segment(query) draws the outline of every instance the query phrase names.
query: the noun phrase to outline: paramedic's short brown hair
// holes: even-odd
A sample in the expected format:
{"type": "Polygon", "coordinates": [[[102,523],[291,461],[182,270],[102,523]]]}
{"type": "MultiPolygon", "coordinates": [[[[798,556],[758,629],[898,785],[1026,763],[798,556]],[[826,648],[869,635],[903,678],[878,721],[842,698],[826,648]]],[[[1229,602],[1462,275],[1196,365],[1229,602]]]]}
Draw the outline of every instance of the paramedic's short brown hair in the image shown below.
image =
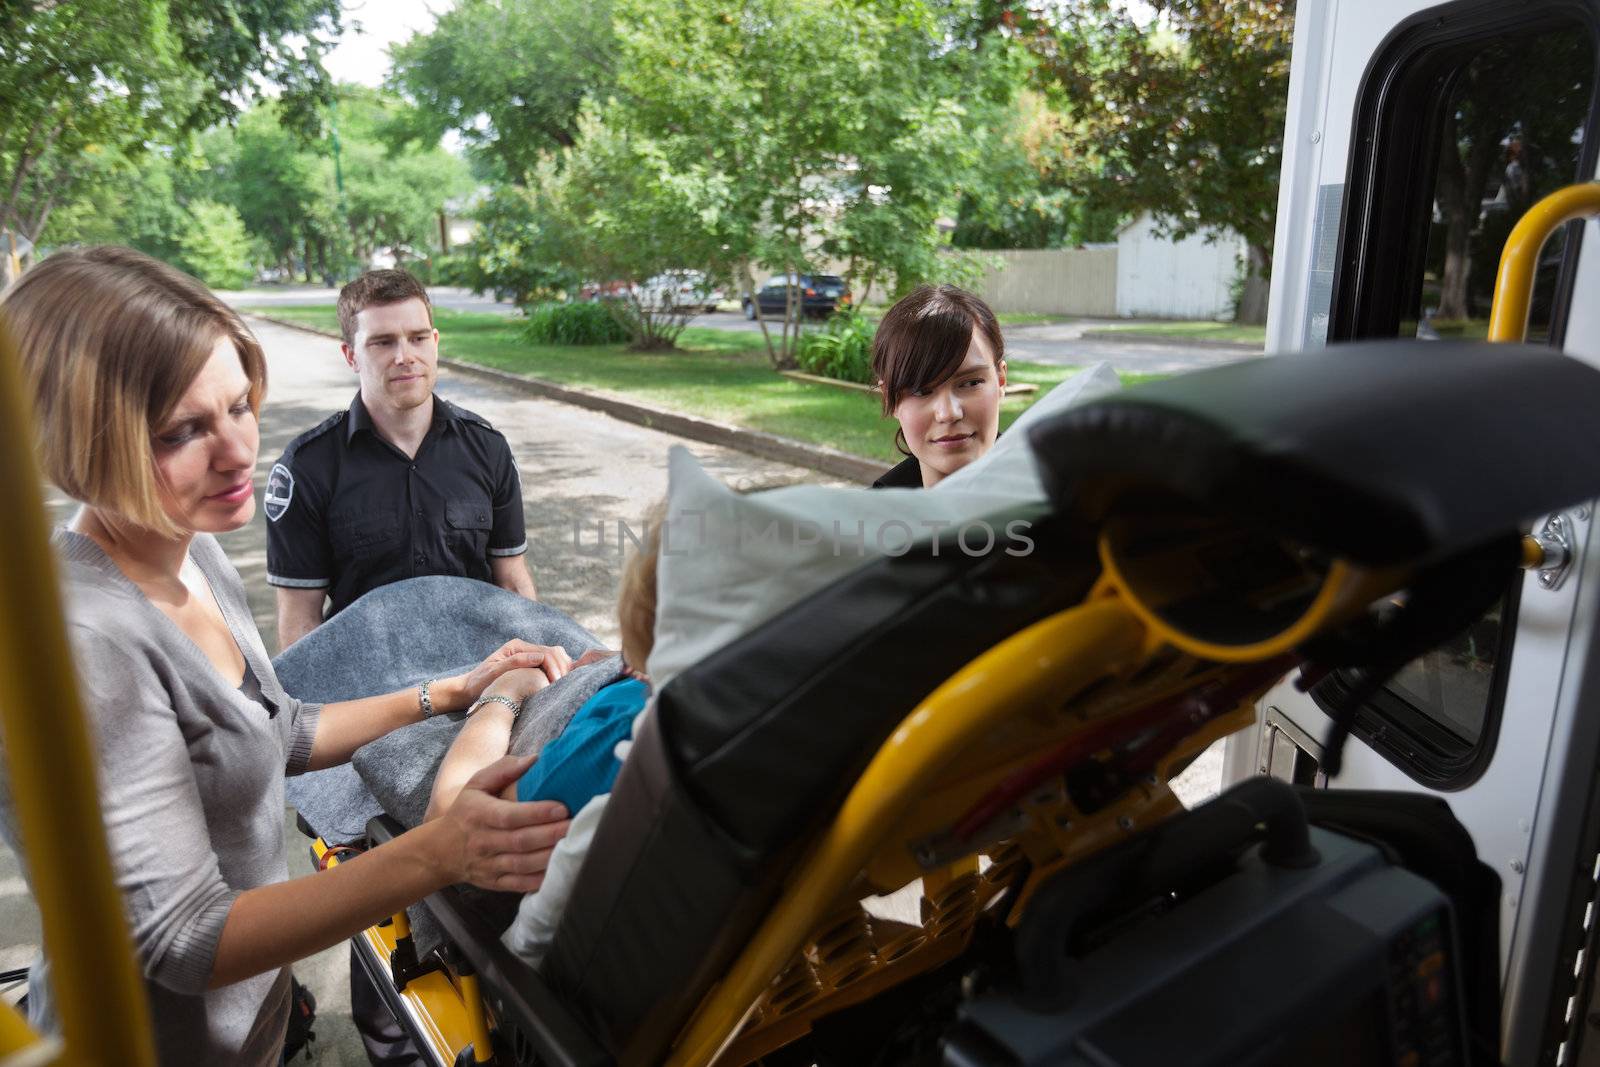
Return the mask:
{"type": "Polygon", "coordinates": [[[344,343],[353,347],[358,326],[357,319],[359,312],[369,307],[400,303],[413,298],[422,300],[432,325],[432,307],[424,286],[410,273],[401,269],[376,269],[366,271],[341,289],[337,303],[338,319],[344,343]]]}
{"type": "Polygon", "coordinates": [[[221,339],[232,341],[251,384],[248,402],[258,415],[267,384],[263,351],[236,313],[194,278],[146,255],[123,247],[103,246],[55,253],[31,269],[0,299],[0,319],[18,349],[27,394],[33,406],[37,451],[46,477],[71,497],[168,537],[178,534],[161,507],[152,438],[204,367],[221,339]]]}
{"type": "Polygon", "coordinates": [[[882,385],[883,413],[889,416],[908,393],[933,387],[953,375],[967,355],[975,330],[980,332],[992,350],[997,367],[1004,355],[1003,340],[995,315],[983,300],[972,293],[952,285],[921,285],[896,303],[882,318],[873,340],[873,374],[882,385]]]}

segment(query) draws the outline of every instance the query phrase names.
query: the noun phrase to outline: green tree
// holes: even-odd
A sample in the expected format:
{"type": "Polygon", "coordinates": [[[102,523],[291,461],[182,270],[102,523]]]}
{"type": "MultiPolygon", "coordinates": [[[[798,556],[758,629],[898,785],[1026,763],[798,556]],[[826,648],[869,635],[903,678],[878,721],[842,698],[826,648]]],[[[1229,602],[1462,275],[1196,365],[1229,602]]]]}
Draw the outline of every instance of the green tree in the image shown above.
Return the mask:
{"type": "Polygon", "coordinates": [[[235,115],[240,97],[254,91],[258,77],[282,86],[284,113],[301,128],[311,128],[330,87],[318,57],[338,27],[339,0],[75,0],[71,3],[25,0],[0,7],[0,195],[0,230],[12,229],[37,242],[56,209],[92,194],[93,182],[115,180],[120,164],[134,165],[152,145],[175,145],[187,134],[235,115]]]}
{"type": "Polygon", "coordinates": [[[1153,0],[1157,18],[1140,23],[1125,4],[1106,0],[1074,0],[1034,10],[1007,4],[996,21],[1002,32],[1026,43],[1040,59],[1041,81],[1059,93],[1073,122],[1072,142],[1078,147],[1070,184],[1094,203],[1129,215],[1147,209],[1175,237],[1228,227],[1246,239],[1249,259],[1240,319],[1264,322],[1285,118],[1293,18],[1290,0],[1153,0]]]}
{"type": "Polygon", "coordinates": [[[179,238],[182,267],[211,287],[221,289],[237,289],[245,287],[255,274],[249,253],[251,242],[242,219],[232,207],[211,201],[198,201],[189,207],[187,224],[179,238]]]}
{"type": "Polygon", "coordinates": [[[269,261],[287,273],[300,263],[307,279],[346,277],[378,252],[391,252],[402,260],[426,252],[436,242],[439,214],[447,201],[471,191],[466,163],[441,149],[409,145],[391,149],[380,132],[400,107],[391,97],[361,87],[340,86],[337,109],[343,191],[338,186],[331,136],[308,143],[287,129],[277,103],[261,102],[240,117],[236,127],[218,127],[199,139],[205,182],[192,195],[210,197],[234,206],[269,261]]]}
{"type": "Polygon", "coordinates": [[[400,109],[394,98],[356,87],[341,87],[339,104],[341,153],[345,190],[343,209],[351,254],[357,262],[366,263],[377,252],[389,252],[398,260],[425,254],[437,240],[440,215],[446,202],[468,194],[473,186],[465,162],[439,147],[437,136],[428,148],[414,142],[393,146],[385,144],[381,133],[400,109]]]}
{"type": "Polygon", "coordinates": [[[1443,225],[1436,266],[1440,290],[1436,316],[1442,320],[1458,320],[1486,314],[1500,254],[1511,227],[1540,196],[1574,180],[1579,153],[1572,131],[1582,129],[1588,113],[1591,90],[1592,50],[1580,34],[1551,35],[1493,42],[1454,75],[1440,143],[1435,202],[1443,225]],[[1486,212],[1485,201],[1497,199],[1503,208],[1486,212]]]}
{"type": "Polygon", "coordinates": [[[1069,247],[1113,240],[1120,217],[1116,209],[1092,205],[1063,178],[1072,155],[1068,120],[1035,91],[1020,93],[1009,123],[991,136],[985,155],[986,180],[964,188],[951,238],[954,247],[972,249],[1039,249],[1069,247]]]}
{"type": "Polygon", "coordinates": [[[480,293],[488,292],[525,308],[537,301],[568,295],[584,280],[576,267],[557,259],[559,234],[545,233],[546,224],[562,225],[562,220],[550,218],[536,189],[507,184],[495,187],[471,212],[477,226],[472,238],[454,258],[454,273],[450,280],[480,293]]]}
{"type": "Polygon", "coordinates": [[[490,154],[506,179],[519,180],[537,166],[542,152],[573,145],[579,109],[586,97],[604,98],[611,90],[613,53],[610,4],[603,0],[462,0],[439,17],[434,28],[395,48],[389,86],[414,106],[393,118],[388,135],[435,146],[446,131],[456,131],[466,143],[490,154]]]}
{"type": "MultiPolygon", "coordinates": [[[[795,4],[781,0],[706,0],[696,3],[617,0],[614,31],[619,39],[615,94],[603,112],[605,125],[649,142],[670,180],[745,292],[753,290],[757,265],[792,275],[814,269],[829,259],[844,261],[859,294],[880,283],[892,291],[929,277],[960,276],[972,266],[939,253],[947,245],[937,226],[942,214],[954,208],[963,186],[982,180],[982,131],[993,127],[1015,89],[1015,69],[1004,43],[990,39],[968,47],[953,44],[953,29],[970,15],[967,4],[896,0],[870,6],[839,0],[795,4]]],[[[792,366],[799,329],[799,299],[792,298],[777,339],[761,324],[774,364],[792,366]]]]}
{"type": "Polygon", "coordinates": [[[337,193],[325,143],[306,144],[284,127],[274,103],[262,102],[241,116],[235,129],[221,129],[208,134],[207,153],[211,176],[221,198],[235,206],[250,233],[261,242],[271,261],[288,277],[299,262],[309,282],[319,261],[326,275],[341,238],[337,193]]]}
{"type": "Polygon", "coordinates": [[[668,158],[660,142],[644,134],[609,126],[597,115],[580,115],[574,147],[543,161],[532,176],[532,212],[539,239],[528,249],[541,260],[564,264],[586,278],[627,283],[623,295],[607,304],[640,350],[673,348],[691,313],[639,287],[654,276],[689,264],[720,280],[728,275],[730,263],[715,216],[706,213],[711,204],[701,175],[683,176],[668,158]]]}

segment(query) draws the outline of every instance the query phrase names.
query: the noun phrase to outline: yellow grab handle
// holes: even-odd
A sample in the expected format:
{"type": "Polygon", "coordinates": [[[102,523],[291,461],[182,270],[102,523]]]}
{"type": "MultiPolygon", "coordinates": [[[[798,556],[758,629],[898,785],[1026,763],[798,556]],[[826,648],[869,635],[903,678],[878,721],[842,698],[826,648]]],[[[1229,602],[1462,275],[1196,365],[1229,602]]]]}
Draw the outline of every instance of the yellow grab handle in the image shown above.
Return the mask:
{"type": "MultiPolygon", "coordinates": [[[[41,919],[64,1046],[59,1057],[45,1056],[39,1062],[154,1067],[155,1057],[145,989],[114,876],[99,807],[93,751],[78,695],[57,582],[39,473],[32,453],[32,416],[24,396],[18,357],[0,321],[0,499],[7,501],[7,517],[0,525],[0,728],[11,793],[41,919]]],[[[19,1038],[14,1016],[0,1024],[7,1045],[19,1038]]]]}
{"type": "Polygon", "coordinates": [[[1499,264],[1486,339],[1495,342],[1521,342],[1525,337],[1540,251],[1550,236],[1568,222],[1600,215],[1600,181],[1569,186],[1553,192],[1533,205],[1516,224],[1508,237],[1499,264]]]}

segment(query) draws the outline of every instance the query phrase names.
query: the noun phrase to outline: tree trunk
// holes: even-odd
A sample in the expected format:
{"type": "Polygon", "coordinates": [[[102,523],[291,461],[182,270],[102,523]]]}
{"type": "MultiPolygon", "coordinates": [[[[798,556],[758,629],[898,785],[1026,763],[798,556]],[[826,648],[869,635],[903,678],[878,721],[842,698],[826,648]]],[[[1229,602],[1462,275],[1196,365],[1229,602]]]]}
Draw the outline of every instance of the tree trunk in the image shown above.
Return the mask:
{"type": "Polygon", "coordinates": [[[776,368],[778,364],[778,358],[767,323],[761,312],[751,264],[747,259],[740,262],[736,270],[736,276],[740,281],[743,288],[743,295],[748,295],[754,315],[754,319],[760,328],[769,356],[769,363],[776,368]]]}
{"type": "Polygon", "coordinates": [[[1445,257],[1440,279],[1441,293],[1435,317],[1441,320],[1463,320],[1471,317],[1472,310],[1469,286],[1472,272],[1471,250],[1472,232],[1478,222],[1488,175],[1499,150],[1498,123],[1492,116],[1484,118],[1467,131],[1468,140],[1464,159],[1462,137],[1456,118],[1451,116],[1443,140],[1437,178],[1437,200],[1445,221],[1445,257]]]}
{"type": "Polygon", "coordinates": [[[44,204],[31,222],[24,230],[24,235],[33,245],[37,246],[52,213],[55,202],[53,198],[44,204]]]}
{"type": "Polygon", "coordinates": [[[1247,249],[1245,282],[1236,314],[1236,322],[1257,325],[1266,324],[1268,310],[1271,262],[1270,251],[1252,242],[1247,249]]]}
{"type": "Polygon", "coordinates": [[[803,297],[797,283],[798,273],[796,268],[791,264],[786,267],[786,297],[784,326],[778,361],[776,365],[778,370],[787,370],[796,368],[795,356],[798,345],[800,322],[803,317],[803,297]]]}
{"type": "Polygon", "coordinates": [[[1446,212],[1445,258],[1442,272],[1440,301],[1434,317],[1441,320],[1463,320],[1469,318],[1468,297],[1468,282],[1471,264],[1470,251],[1470,237],[1471,221],[1461,209],[1459,204],[1454,204],[1446,212]]]}

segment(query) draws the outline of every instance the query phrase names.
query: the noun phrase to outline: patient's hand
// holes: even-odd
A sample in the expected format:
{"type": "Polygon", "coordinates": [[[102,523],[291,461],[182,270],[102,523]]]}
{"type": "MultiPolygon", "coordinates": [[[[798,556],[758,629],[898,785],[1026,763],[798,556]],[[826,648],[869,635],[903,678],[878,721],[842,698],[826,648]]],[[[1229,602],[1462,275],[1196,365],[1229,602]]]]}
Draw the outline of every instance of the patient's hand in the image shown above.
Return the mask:
{"type": "MultiPolygon", "coordinates": [[[[585,652],[573,665],[573,669],[581,667],[607,659],[621,656],[620,651],[598,648],[585,652]]],[[[648,684],[650,680],[647,674],[624,663],[620,665],[624,673],[628,676],[648,684]]]]}

